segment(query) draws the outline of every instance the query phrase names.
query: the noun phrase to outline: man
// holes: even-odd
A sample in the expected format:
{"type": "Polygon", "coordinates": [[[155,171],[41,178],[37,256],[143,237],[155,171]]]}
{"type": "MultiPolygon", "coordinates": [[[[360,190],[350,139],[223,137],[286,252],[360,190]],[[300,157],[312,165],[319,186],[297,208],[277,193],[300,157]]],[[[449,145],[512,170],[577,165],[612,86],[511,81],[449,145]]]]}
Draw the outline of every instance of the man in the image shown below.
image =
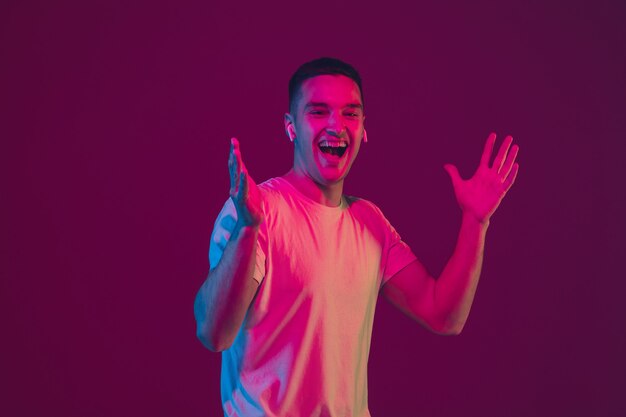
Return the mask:
{"type": "Polygon", "coordinates": [[[515,161],[518,149],[507,136],[489,167],[496,134],[488,137],[478,169],[471,179],[462,181],[455,166],[446,165],[463,216],[457,244],[441,275],[435,279],[429,274],[376,206],[369,201],[343,195],[343,184],[363,142],[367,141],[360,77],[354,68],[339,60],[324,58],[301,65],[290,81],[290,107],[284,118],[285,132],[294,146],[294,167],[284,175],[257,185],[250,177],[243,162],[238,141],[232,138],[229,162],[230,196],[216,221],[211,240],[209,275],[197,294],[194,306],[198,337],[209,350],[222,352],[222,400],[226,416],[369,416],[367,401],[367,363],[376,301],[380,292],[396,307],[437,334],[460,334],[469,313],[481,270],[484,240],[490,217],[514,181],[519,168],[515,161]]]}

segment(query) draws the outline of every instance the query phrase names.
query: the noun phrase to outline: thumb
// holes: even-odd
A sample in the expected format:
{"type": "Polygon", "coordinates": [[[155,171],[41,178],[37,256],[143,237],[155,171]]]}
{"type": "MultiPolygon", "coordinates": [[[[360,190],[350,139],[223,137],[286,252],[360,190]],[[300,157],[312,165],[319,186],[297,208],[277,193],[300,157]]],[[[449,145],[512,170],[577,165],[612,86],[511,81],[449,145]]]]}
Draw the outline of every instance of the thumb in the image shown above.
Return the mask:
{"type": "Polygon", "coordinates": [[[453,184],[454,185],[461,181],[461,178],[459,174],[458,170],[455,165],[449,164],[445,164],[444,167],[450,177],[453,184]]]}

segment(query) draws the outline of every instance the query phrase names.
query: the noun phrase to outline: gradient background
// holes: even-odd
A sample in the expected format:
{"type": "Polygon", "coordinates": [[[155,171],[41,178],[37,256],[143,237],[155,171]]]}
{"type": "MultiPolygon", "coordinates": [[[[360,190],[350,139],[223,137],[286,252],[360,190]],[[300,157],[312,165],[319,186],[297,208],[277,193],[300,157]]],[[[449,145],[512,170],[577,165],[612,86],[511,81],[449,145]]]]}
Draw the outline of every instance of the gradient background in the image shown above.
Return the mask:
{"type": "Polygon", "coordinates": [[[242,3],[223,0],[206,2],[4,1],[0,3],[0,81],[1,281],[0,414],[7,416],[220,416],[219,381],[220,355],[206,351],[196,339],[192,301],[208,270],[207,250],[213,222],[228,194],[227,156],[230,136],[238,136],[250,172],[258,182],[288,171],[293,153],[282,128],[289,76],[302,62],[325,55],[343,58],[363,73],[369,143],[362,150],[346,185],[346,192],[375,201],[432,273],[439,274],[453,247],[461,217],[443,163],[456,163],[464,177],[474,173],[487,133],[512,134],[521,148],[519,178],[493,219],[489,230],[483,274],[469,323],[460,337],[433,336],[382,300],[377,312],[369,364],[370,408],[373,416],[625,416],[626,352],[624,177],[622,165],[626,148],[626,7],[623,2],[398,2],[391,0],[372,5],[345,1],[242,3]]]}

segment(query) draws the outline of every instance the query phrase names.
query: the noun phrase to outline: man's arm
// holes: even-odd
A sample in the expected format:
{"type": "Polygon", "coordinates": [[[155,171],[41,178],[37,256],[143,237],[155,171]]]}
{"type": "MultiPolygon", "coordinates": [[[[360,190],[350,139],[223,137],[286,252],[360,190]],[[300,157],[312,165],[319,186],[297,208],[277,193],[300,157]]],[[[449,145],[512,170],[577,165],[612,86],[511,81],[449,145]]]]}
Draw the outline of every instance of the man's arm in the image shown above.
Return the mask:
{"type": "Polygon", "coordinates": [[[515,160],[519,148],[515,145],[509,150],[513,139],[509,136],[505,139],[491,168],[489,164],[495,140],[493,132],[487,139],[479,167],[473,177],[468,180],[461,179],[455,166],[449,165],[445,166],[451,178],[457,200],[463,212],[461,227],[454,251],[438,279],[433,278],[418,261],[413,262],[393,276],[383,287],[383,294],[390,302],[406,314],[420,322],[433,331],[440,334],[459,334],[463,328],[469,314],[479,279],[483,257],[485,238],[490,218],[515,180],[519,167],[515,160]]]}
{"type": "Polygon", "coordinates": [[[196,295],[194,310],[197,327],[197,336],[206,347],[213,351],[221,351],[230,347],[238,332],[259,284],[253,277],[259,226],[263,219],[260,193],[253,180],[249,177],[242,160],[237,139],[232,139],[229,160],[229,168],[231,184],[230,194],[237,212],[237,222],[217,266],[212,270],[196,295]]]}

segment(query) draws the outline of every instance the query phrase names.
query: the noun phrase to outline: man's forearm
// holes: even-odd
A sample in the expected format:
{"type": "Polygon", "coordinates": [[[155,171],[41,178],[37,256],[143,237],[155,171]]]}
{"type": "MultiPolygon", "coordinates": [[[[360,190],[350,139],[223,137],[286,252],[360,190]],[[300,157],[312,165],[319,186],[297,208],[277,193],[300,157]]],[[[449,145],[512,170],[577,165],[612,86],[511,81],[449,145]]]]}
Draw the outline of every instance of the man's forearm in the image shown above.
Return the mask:
{"type": "Polygon", "coordinates": [[[434,289],[434,303],[438,316],[442,318],[444,332],[455,334],[460,333],[468,317],[478,283],[482,266],[485,238],[489,222],[480,223],[474,216],[464,213],[455,249],[453,253],[436,282],[434,289]]]}
{"type": "Polygon", "coordinates": [[[229,348],[241,326],[247,310],[258,286],[257,282],[253,278],[255,266],[256,250],[258,235],[258,227],[241,227],[237,225],[231,236],[218,265],[210,273],[198,292],[194,304],[194,311],[197,327],[197,336],[208,349],[215,351],[219,351],[229,348]]]}

